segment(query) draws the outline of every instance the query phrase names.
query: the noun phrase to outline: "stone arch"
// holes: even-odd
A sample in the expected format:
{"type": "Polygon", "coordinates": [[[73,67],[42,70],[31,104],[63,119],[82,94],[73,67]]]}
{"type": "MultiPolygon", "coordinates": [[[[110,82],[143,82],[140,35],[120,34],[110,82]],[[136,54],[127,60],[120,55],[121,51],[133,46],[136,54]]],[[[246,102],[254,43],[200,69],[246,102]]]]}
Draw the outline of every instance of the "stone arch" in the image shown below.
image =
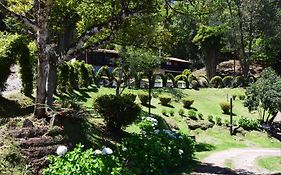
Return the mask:
{"type": "Polygon", "coordinates": [[[186,86],[185,88],[188,88],[189,87],[189,83],[188,79],[186,75],[178,75],[175,77],[175,81],[178,86],[178,81],[181,80],[183,80],[185,82],[186,86]]]}
{"type": "Polygon", "coordinates": [[[157,77],[160,77],[162,81],[162,87],[166,87],[167,80],[165,76],[165,75],[159,73],[157,74],[153,74],[152,81],[153,87],[155,84],[155,80],[156,82],[157,77]]]}

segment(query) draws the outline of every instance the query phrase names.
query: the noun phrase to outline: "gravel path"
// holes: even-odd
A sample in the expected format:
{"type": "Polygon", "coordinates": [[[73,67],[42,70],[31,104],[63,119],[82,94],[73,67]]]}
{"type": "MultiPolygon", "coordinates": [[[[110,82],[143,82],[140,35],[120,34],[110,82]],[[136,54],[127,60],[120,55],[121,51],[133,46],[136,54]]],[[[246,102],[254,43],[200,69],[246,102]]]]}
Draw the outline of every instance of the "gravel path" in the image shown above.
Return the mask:
{"type": "MultiPolygon", "coordinates": [[[[256,148],[255,148],[239,148],[235,149],[231,149],[224,151],[218,152],[211,155],[203,160],[203,163],[211,165],[217,167],[225,167],[225,162],[230,160],[232,168],[235,172],[244,172],[242,171],[249,172],[244,174],[271,174],[273,173],[271,172],[266,171],[268,170],[263,169],[256,165],[256,159],[260,157],[271,156],[281,156],[281,148],[279,149],[256,148]]],[[[243,174],[244,173],[237,173],[239,174],[243,174]]]]}

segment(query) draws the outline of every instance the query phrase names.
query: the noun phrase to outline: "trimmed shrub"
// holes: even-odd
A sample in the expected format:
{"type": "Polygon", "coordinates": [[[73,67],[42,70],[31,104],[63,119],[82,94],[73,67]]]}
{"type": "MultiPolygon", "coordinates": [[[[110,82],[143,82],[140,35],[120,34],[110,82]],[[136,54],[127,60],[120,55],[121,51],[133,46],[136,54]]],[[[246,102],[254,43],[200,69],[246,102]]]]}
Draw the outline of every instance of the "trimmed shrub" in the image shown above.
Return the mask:
{"type": "Polygon", "coordinates": [[[212,115],[208,115],[207,117],[209,122],[214,123],[215,123],[213,119],[213,116],[212,115]]]}
{"type": "Polygon", "coordinates": [[[230,103],[228,102],[224,102],[220,103],[220,106],[224,114],[229,114],[230,112],[230,103]]]}
{"type": "Polygon", "coordinates": [[[141,111],[141,108],[130,99],[131,98],[121,96],[109,95],[104,95],[97,97],[94,102],[94,108],[104,119],[107,125],[107,128],[111,131],[117,131],[121,130],[121,127],[126,126],[130,124],[136,120],[141,111]]]}
{"type": "Polygon", "coordinates": [[[182,101],[185,109],[186,108],[190,108],[194,101],[195,100],[193,100],[189,98],[184,98],[182,101]]]}
{"type": "Polygon", "coordinates": [[[171,97],[167,95],[160,95],[159,98],[161,105],[166,106],[171,102],[171,97]]]}
{"type": "Polygon", "coordinates": [[[198,81],[194,80],[192,80],[191,85],[192,88],[197,90],[197,88],[198,90],[200,85],[198,81]]]}
{"type": "Polygon", "coordinates": [[[141,104],[147,104],[149,101],[149,95],[146,93],[140,93],[139,92],[138,97],[141,102],[141,104]]]}
{"type": "Polygon", "coordinates": [[[207,82],[206,78],[202,77],[200,77],[198,81],[200,86],[203,87],[208,87],[209,85],[208,80],[207,82]]]}
{"type": "Polygon", "coordinates": [[[123,97],[131,99],[133,102],[137,99],[136,98],[137,95],[133,93],[125,93],[121,95],[123,96],[123,97]]]}
{"type": "Polygon", "coordinates": [[[192,72],[188,69],[185,69],[182,73],[182,75],[184,75],[188,77],[192,72]]]}
{"type": "Polygon", "coordinates": [[[250,119],[243,117],[238,120],[238,125],[242,127],[243,129],[248,130],[257,130],[259,127],[259,122],[256,120],[250,119]]]}
{"type": "Polygon", "coordinates": [[[227,76],[222,79],[223,85],[225,87],[232,87],[233,83],[233,77],[231,76],[227,76]]]}
{"type": "Polygon", "coordinates": [[[184,109],[179,109],[179,111],[178,112],[180,116],[184,116],[185,112],[184,109]]]}
{"type": "Polygon", "coordinates": [[[210,86],[215,88],[219,88],[223,87],[223,85],[222,78],[220,76],[217,76],[213,77],[210,81],[210,86]]]}
{"type": "Polygon", "coordinates": [[[198,113],[198,117],[200,120],[204,120],[203,115],[202,113],[198,113]]]}
{"type": "Polygon", "coordinates": [[[194,110],[189,110],[187,115],[190,119],[194,120],[198,120],[197,117],[196,111],[194,110]]]}
{"type": "Polygon", "coordinates": [[[245,81],[243,77],[242,76],[238,76],[236,77],[235,77],[234,81],[233,85],[234,83],[234,87],[243,87],[245,85],[245,81]]]}
{"type": "Polygon", "coordinates": [[[75,62],[72,64],[71,62],[67,62],[67,63],[69,67],[69,82],[72,89],[78,90],[79,88],[79,77],[78,72],[79,64],[75,62]]]}
{"type": "Polygon", "coordinates": [[[162,114],[166,116],[167,114],[167,110],[166,109],[162,109],[162,114]]]}
{"type": "Polygon", "coordinates": [[[216,117],[216,124],[220,126],[222,125],[222,118],[220,117],[216,117]]]}
{"type": "Polygon", "coordinates": [[[174,110],[170,110],[169,112],[171,116],[174,116],[174,112],[175,114],[174,110]]]}
{"type": "Polygon", "coordinates": [[[246,96],[244,95],[239,95],[238,98],[239,96],[239,100],[245,100],[246,96]]]}

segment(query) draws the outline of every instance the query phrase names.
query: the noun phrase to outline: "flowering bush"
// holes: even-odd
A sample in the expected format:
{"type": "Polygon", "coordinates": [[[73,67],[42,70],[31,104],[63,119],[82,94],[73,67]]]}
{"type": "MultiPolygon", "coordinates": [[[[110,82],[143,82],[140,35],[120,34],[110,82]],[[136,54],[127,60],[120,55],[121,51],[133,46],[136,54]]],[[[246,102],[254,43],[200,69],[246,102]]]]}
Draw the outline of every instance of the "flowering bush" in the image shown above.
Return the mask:
{"type": "Polygon", "coordinates": [[[155,130],[154,133],[138,135],[134,135],[124,140],[123,145],[127,150],[120,153],[123,161],[127,163],[128,168],[134,173],[138,175],[159,175],[168,174],[172,172],[177,168],[183,165],[186,165],[192,161],[194,153],[194,145],[192,140],[185,136],[170,130],[155,130]]]}
{"type": "Polygon", "coordinates": [[[49,167],[43,170],[43,175],[66,175],[75,174],[79,175],[90,174],[115,175],[127,175],[131,174],[128,169],[122,165],[122,163],[119,158],[114,155],[108,155],[113,154],[112,150],[108,148],[104,148],[102,151],[98,150],[94,151],[93,149],[89,149],[85,151],[82,150],[83,146],[78,145],[74,150],[66,153],[63,157],[57,156],[49,156],[50,163],[49,167]]]}
{"type": "Polygon", "coordinates": [[[143,132],[148,133],[153,132],[156,128],[158,125],[158,120],[152,117],[143,117],[141,122],[139,123],[138,124],[138,125],[143,132]]]}
{"type": "Polygon", "coordinates": [[[94,107],[97,112],[103,117],[106,123],[109,130],[116,131],[120,130],[122,126],[126,126],[126,125],[130,124],[136,120],[141,111],[141,108],[130,99],[131,98],[121,96],[109,95],[103,95],[98,97],[97,97],[94,102],[94,107]]]}

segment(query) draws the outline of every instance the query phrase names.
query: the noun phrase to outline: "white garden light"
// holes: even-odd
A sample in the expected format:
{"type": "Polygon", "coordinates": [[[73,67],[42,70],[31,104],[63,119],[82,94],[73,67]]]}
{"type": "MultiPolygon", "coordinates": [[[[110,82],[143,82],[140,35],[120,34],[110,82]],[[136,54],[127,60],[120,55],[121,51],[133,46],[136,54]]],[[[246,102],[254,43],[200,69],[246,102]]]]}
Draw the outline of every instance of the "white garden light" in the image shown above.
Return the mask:
{"type": "Polygon", "coordinates": [[[65,146],[59,146],[56,151],[56,154],[60,156],[61,156],[65,155],[67,151],[67,147],[65,146]]]}
{"type": "Polygon", "coordinates": [[[101,151],[97,149],[97,150],[94,151],[94,154],[97,155],[102,154],[102,151],[101,151]]]}

